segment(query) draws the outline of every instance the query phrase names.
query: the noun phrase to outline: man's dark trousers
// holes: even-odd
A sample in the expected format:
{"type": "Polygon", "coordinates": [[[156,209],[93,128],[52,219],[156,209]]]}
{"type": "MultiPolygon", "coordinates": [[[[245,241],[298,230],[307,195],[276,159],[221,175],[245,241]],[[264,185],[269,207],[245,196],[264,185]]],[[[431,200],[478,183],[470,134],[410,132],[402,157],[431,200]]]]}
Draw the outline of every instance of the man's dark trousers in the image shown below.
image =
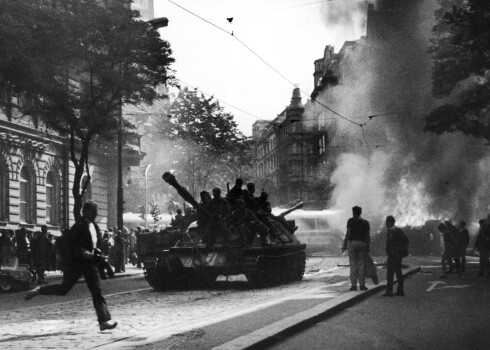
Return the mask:
{"type": "Polygon", "coordinates": [[[392,293],[393,290],[394,278],[395,273],[398,281],[397,288],[397,293],[403,293],[403,276],[401,267],[403,258],[397,256],[389,255],[387,259],[387,290],[386,288],[387,293],[392,293]]]}
{"type": "Polygon", "coordinates": [[[83,274],[87,285],[91,293],[93,300],[93,304],[97,314],[98,322],[105,322],[111,320],[111,317],[104,298],[101,291],[100,280],[97,267],[91,263],[87,262],[83,262],[68,268],[64,271],[63,280],[61,284],[51,285],[43,285],[40,289],[39,294],[44,295],[59,295],[63,296],[67,294],[77,282],[83,274]]]}

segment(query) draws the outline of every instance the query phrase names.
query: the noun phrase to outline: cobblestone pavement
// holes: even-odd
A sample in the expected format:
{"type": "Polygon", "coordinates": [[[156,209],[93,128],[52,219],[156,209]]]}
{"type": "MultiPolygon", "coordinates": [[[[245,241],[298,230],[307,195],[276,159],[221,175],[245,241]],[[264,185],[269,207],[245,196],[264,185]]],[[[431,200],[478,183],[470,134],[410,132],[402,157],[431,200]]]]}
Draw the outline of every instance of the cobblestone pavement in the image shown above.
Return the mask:
{"type": "Polygon", "coordinates": [[[151,338],[152,333],[160,336],[169,335],[191,330],[202,322],[210,323],[225,319],[287,298],[291,295],[310,292],[325,285],[325,281],[332,283],[348,280],[347,257],[327,257],[317,256],[308,259],[305,278],[301,282],[261,289],[251,289],[245,284],[243,275],[230,278],[227,286],[223,281],[217,285],[225,285],[209,290],[195,290],[164,292],[149,290],[127,293],[121,293],[105,296],[114,320],[118,321],[118,327],[112,331],[99,332],[91,299],[85,299],[34,307],[29,307],[3,312],[0,318],[0,348],[5,349],[90,349],[110,344],[123,339],[131,338],[136,341],[151,338]]]}

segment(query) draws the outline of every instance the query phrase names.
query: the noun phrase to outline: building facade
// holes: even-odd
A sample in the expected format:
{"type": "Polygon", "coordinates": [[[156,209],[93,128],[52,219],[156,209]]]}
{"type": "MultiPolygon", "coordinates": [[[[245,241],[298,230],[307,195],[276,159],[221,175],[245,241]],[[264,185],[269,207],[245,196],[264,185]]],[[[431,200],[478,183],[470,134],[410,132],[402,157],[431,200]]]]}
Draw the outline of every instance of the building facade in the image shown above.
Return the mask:
{"type": "MultiPolygon", "coordinates": [[[[22,227],[32,230],[40,230],[40,225],[47,225],[52,234],[59,235],[61,229],[71,226],[74,222],[72,211],[74,201],[71,192],[74,179],[74,168],[70,159],[68,139],[51,131],[40,121],[26,116],[22,116],[14,109],[0,109],[0,228],[15,229],[22,227]]],[[[90,200],[98,204],[99,214],[97,221],[101,229],[116,226],[117,170],[117,159],[116,144],[106,143],[100,144],[94,143],[90,151],[89,166],[91,181],[83,200],[90,200]]],[[[138,165],[145,154],[140,151],[139,137],[123,149],[123,183],[127,183],[131,167],[138,165]]],[[[146,20],[153,17],[153,0],[135,1],[135,9],[139,10],[146,20]]],[[[22,103],[21,97],[10,96],[7,91],[0,91],[0,99],[14,99],[14,103],[22,103]]],[[[82,185],[87,179],[86,175],[82,180],[82,185]]]]}

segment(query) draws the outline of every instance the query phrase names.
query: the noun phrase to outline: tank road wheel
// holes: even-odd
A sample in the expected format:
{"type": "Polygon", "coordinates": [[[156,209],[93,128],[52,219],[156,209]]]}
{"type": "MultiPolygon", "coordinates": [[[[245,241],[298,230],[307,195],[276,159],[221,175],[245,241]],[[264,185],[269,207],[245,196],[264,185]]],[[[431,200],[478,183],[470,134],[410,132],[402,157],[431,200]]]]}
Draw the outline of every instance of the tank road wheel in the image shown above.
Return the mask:
{"type": "Polygon", "coordinates": [[[166,290],[178,287],[180,286],[178,275],[179,271],[175,271],[175,265],[173,271],[171,269],[171,261],[165,257],[163,257],[158,259],[156,265],[150,266],[145,266],[145,277],[148,283],[154,288],[158,290],[166,290]]]}
{"type": "Polygon", "coordinates": [[[7,292],[12,291],[14,285],[13,280],[10,276],[0,276],[0,290],[3,292],[7,292]]]}
{"type": "Polygon", "coordinates": [[[151,268],[145,269],[145,278],[152,288],[159,290],[167,290],[169,287],[165,280],[164,275],[163,269],[160,267],[153,267],[155,268],[151,268]]]}

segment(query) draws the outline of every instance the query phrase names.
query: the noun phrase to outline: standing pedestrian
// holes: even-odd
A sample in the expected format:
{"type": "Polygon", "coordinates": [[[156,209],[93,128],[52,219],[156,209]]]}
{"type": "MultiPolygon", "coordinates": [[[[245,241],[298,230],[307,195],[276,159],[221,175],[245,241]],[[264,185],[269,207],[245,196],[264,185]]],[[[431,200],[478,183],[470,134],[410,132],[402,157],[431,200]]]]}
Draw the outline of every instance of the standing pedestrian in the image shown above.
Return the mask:
{"type": "Polygon", "coordinates": [[[31,244],[31,255],[32,263],[36,272],[38,284],[45,284],[45,272],[49,263],[50,252],[51,248],[51,242],[48,237],[47,230],[47,226],[43,225],[40,232],[36,232],[33,240],[31,244]]]}
{"type": "Polygon", "coordinates": [[[461,273],[465,270],[466,260],[466,250],[469,244],[469,233],[466,227],[466,221],[460,221],[459,226],[457,232],[457,254],[456,252],[457,265],[459,269],[459,273],[461,273]]]}
{"type": "Polygon", "coordinates": [[[404,286],[402,270],[402,261],[403,257],[408,256],[408,239],[404,232],[399,228],[395,226],[395,218],[392,216],[387,216],[386,219],[387,237],[386,242],[387,264],[387,282],[386,291],[382,296],[393,296],[394,275],[396,274],[397,282],[397,293],[394,295],[400,296],[404,296],[404,286]]]}
{"type": "Polygon", "coordinates": [[[479,232],[474,245],[474,250],[478,250],[479,254],[479,272],[476,276],[484,276],[485,270],[490,277],[490,264],[489,260],[490,242],[490,228],[487,221],[484,219],[479,220],[480,228],[479,232]]]}
{"type": "Polygon", "coordinates": [[[357,281],[359,281],[360,290],[367,290],[365,283],[365,267],[367,255],[369,251],[370,241],[370,226],[369,222],[361,217],[362,212],[362,208],[358,206],[354,206],[352,209],[353,217],[347,220],[347,229],[342,249],[343,252],[348,249],[349,254],[350,274],[351,286],[350,290],[353,291],[357,290],[357,281]]]}
{"type": "Polygon", "coordinates": [[[438,229],[441,234],[441,248],[442,254],[441,258],[442,276],[439,278],[446,278],[448,273],[454,269],[452,258],[454,246],[453,236],[446,224],[441,223],[438,225],[438,229]],[[447,265],[449,265],[449,271],[447,271],[447,265]]]}
{"type": "Polygon", "coordinates": [[[97,204],[90,202],[86,202],[82,209],[82,219],[73,226],[69,235],[70,256],[70,260],[65,269],[62,284],[39,286],[26,293],[25,299],[29,300],[38,295],[66,295],[83,275],[86,283],[91,293],[99,324],[99,327],[101,331],[117,327],[117,322],[111,321],[111,316],[109,312],[104,298],[101,291],[99,275],[97,269],[97,257],[94,253],[94,249],[97,244],[97,232],[100,228],[93,222],[97,216],[97,204]]]}
{"type": "Polygon", "coordinates": [[[13,255],[13,242],[11,238],[8,230],[4,229],[3,228],[0,232],[1,232],[0,241],[0,265],[9,266],[11,262],[10,261],[13,255]]]}
{"type": "Polygon", "coordinates": [[[114,257],[115,261],[114,266],[116,274],[117,273],[125,272],[124,256],[124,252],[125,240],[124,238],[121,230],[117,230],[114,239],[114,257]]]}
{"type": "Polygon", "coordinates": [[[29,265],[30,261],[28,249],[28,242],[27,240],[26,229],[23,227],[16,231],[16,239],[17,255],[19,264],[25,265],[29,265]]]}

